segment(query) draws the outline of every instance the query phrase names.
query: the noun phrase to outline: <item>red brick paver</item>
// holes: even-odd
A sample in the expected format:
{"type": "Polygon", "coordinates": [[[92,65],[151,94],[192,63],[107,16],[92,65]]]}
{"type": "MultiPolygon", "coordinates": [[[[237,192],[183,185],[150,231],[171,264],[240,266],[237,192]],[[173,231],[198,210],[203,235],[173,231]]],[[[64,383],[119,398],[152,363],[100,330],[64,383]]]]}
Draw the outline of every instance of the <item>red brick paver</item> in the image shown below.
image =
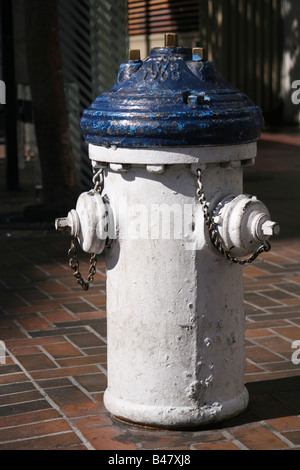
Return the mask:
{"type": "Polygon", "coordinates": [[[6,364],[0,366],[0,449],[22,449],[171,450],[239,450],[300,449],[300,366],[292,363],[292,342],[300,339],[300,240],[273,241],[273,250],[259,258],[255,263],[244,268],[246,320],[246,348],[247,366],[245,379],[250,396],[249,408],[241,415],[218,426],[188,432],[145,429],[118,421],[108,414],[103,404],[103,394],[106,384],[105,266],[103,260],[99,261],[98,267],[100,274],[87,294],[77,286],[66,263],[67,239],[53,231],[13,231],[9,236],[2,230],[0,249],[5,255],[0,271],[1,295],[0,338],[5,342],[7,349],[6,364]],[[37,299],[31,293],[36,290],[46,297],[37,299]]]}

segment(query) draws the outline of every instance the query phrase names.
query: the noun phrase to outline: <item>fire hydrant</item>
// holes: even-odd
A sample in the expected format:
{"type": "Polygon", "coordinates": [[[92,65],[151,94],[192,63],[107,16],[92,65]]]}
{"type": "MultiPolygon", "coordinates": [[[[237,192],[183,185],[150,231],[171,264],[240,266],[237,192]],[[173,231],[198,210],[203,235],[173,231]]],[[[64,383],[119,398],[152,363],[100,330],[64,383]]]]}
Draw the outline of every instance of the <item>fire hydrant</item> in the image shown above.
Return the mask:
{"type": "Polygon", "coordinates": [[[242,267],[270,249],[269,237],[279,234],[279,225],[272,221],[267,207],[255,197],[243,193],[243,167],[254,164],[263,121],[261,112],[246,95],[230,86],[205,57],[203,49],[178,47],[176,34],[166,34],[164,47],[153,48],[148,58],[140,60],[139,51],[130,51],[130,62],[121,65],[116,84],[111,90],[99,96],[83,114],[81,125],[94,171],[94,189],[80,196],[76,208],[65,218],[56,220],[56,228],[69,230],[72,236],[71,265],[80,284],[86,289],[96,271],[95,256],[105,250],[107,273],[107,322],[108,384],[104,397],[105,407],[115,416],[129,422],[164,428],[191,428],[228,419],[242,412],[248,405],[248,394],[244,384],[245,355],[244,348],[245,317],[243,291],[242,267]],[[74,243],[76,238],[84,251],[92,253],[89,281],[83,281],[78,265],[74,243]]]}

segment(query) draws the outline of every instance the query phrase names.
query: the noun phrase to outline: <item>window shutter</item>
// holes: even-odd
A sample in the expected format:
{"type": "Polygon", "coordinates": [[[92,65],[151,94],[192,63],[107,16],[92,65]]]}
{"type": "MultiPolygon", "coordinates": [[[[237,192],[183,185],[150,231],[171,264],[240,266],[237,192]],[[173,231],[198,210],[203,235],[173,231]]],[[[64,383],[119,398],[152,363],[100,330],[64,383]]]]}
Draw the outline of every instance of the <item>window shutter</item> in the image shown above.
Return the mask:
{"type": "Polygon", "coordinates": [[[128,10],[129,32],[130,36],[166,32],[180,32],[198,30],[199,26],[199,19],[198,15],[199,11],[199,0],[187,0],[183,1],[171,0],[167,1],[155,0],[128,0],[128,10]]]}

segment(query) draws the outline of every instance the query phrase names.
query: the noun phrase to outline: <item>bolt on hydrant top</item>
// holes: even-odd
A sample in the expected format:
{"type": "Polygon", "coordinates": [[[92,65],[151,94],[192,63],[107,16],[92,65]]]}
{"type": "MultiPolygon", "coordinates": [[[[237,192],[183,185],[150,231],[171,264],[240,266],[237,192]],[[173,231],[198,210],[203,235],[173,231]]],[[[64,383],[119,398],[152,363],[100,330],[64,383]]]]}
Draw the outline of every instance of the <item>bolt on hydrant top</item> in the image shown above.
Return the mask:
{"type": "Polygon", "coordinates": [[[215,64],[206,60],[204,49],[198,48],[177,47],[177,34],[165,34],[165,47],[157,47],[152,49],[149,57],[141,61],[139,51],[130,51],[129,62],[121,65],[116,83],[111,90],[99,95],[92,105],[84,111],[81,121],[81,126],[86,142],[96,145],[108,147],[112,146],[123,147],[155,147],[170,146],[174,147],[241,144],[258,140],[264,123],[261,111],[246,95],[230,85],[215,68],[215,64]]]}

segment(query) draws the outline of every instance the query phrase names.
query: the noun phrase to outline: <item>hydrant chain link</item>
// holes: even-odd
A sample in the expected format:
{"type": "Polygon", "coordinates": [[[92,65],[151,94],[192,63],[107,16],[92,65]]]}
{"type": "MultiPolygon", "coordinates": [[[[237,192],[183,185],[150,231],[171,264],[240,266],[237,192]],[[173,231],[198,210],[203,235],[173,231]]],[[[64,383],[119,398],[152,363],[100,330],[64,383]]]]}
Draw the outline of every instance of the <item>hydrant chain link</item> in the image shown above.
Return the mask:
{"type": "Polygon", "coordinates": [[[99,192],[99,194],[101,194],[103,190],[104,183],[103,168],[102,168],[97,172],[95,173],[92,180],[94,185],[94,191],[99,192]]]}
{"type": "MultiPolygon", "coordinates": [[[[70,248],[68,252],[69,260],[69,265],[74,271],[73,275],[82,288],[82,289],[87,291],[91,282],[93,282],[96,272],[97,256],[95,253],[91,253],[90,258],[90,266],[87,281],[84,280],[79,270],[79,261],[77,255],[75,243],[76,243],[76,236],[73,236],[71,240],[71,244],[70,248]]],[[[94,189],[90,191],[92,192],[101,194],[103,190],[104,184],[103,168],[102,168],[94,174],[92,181],[94,185],[94,189]]]]}
{"type": "Polygon", "coordinates": [[[261,253],[265,252],[269,252],[271,249],[271,245],[266,239],[264,242],[252,255],[247,258],[243,259],[239,259],[231,255],[231,253],[223,247],[222,242],[218,234],[217,230],[216,225],[211,218],[209,214],[209,210],[203,188],[202,180],[201,179],[202,173],[199,168],[197,171],[198,179],[198,186],[197,193],[198,199],[203,208],[204,220],[209,232],[210,238],[213,244],[218,251],[228,260],[236,264],[242,265],[251,264],[261,253]]]}
{"type": "Polygon", "coordinates": [[[75,244],[76,239],[73,236],[71,240],[71,245],[68,253],[69,259],[69,263],[70,267],[74,270],[74,276],[79,284],[80,284],[83,290],[89,290],[89,284],[93,281],[96,270],[97,257],[96,254],[91,254],[90,263],[89,274],[86,282],[79,271],[79,261],[77,255],[75,244]]]}

